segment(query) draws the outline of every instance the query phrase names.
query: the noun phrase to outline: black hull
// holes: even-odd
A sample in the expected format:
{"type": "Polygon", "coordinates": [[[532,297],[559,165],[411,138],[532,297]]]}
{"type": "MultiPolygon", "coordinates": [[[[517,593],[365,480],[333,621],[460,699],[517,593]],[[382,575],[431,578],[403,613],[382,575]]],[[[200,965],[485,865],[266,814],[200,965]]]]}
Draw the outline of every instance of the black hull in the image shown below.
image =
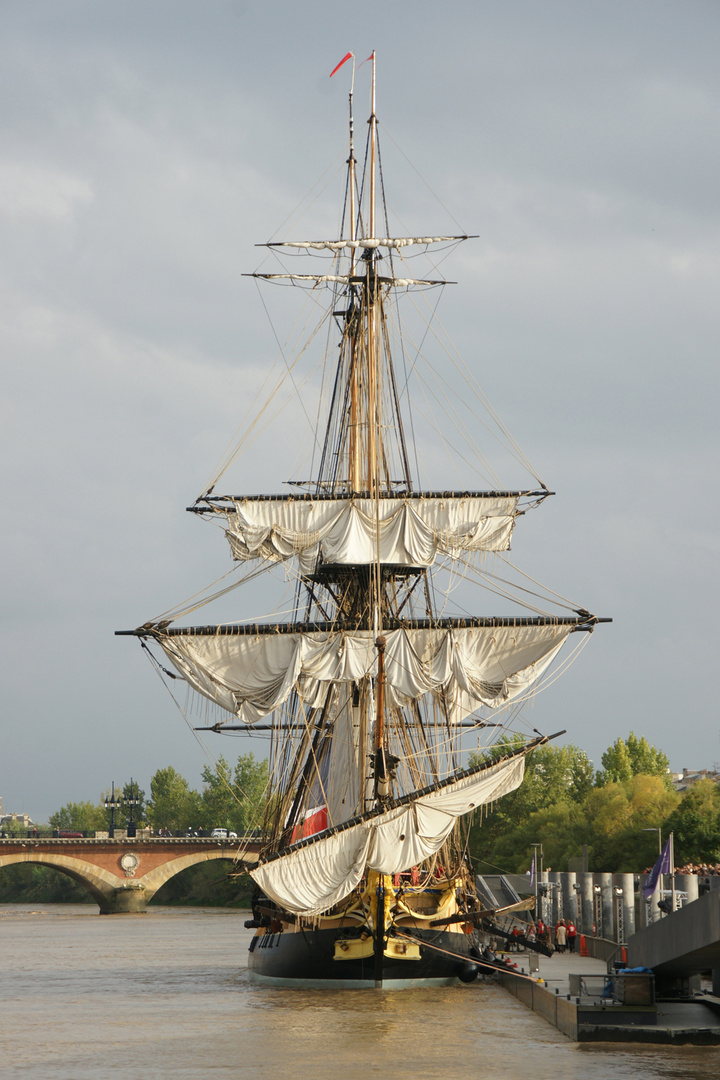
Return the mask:
{"type": "MultiPolygon", "coordinates": [[[[248,968],[252,979],[283,985],[359,988],[375,986],[376,962],[373,955],[363,958],[335,960],[335,943],[344,933],[335,929],[308,929],[302,932],[267,933],[253,938],[248,955],[248,968]]],[[[387,988],[410,987],[416,985],[450,985],[459,980],[472,981],[478,968],[472,963],[469,950],[476,944],[473,936],[429,929],[412,931],[413,940],[420,942],[420,959],[401,959],[383,956],[382,985],[387,988]]]]}

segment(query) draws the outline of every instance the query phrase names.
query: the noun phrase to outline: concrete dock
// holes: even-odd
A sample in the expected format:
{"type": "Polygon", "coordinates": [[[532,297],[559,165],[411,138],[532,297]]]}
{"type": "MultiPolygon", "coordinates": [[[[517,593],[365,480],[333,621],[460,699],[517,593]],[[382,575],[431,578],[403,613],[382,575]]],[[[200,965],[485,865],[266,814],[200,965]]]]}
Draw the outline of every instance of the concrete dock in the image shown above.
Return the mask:
{"type": "Polygon", "coordinates": [[[524,953],[503,954],[518,966],[517,973],[502,972],[499,977],[502,984],[522,1002],[574,1041],[642,1042],[711,1045],[720,1044],[720,998],[705,993],[688,1000],[655,1000],[653,979],[611,977],[605,960],[566,952],[547,957],[524,953]],[[539,970],[530,972],[531,965],[539,970]]]}

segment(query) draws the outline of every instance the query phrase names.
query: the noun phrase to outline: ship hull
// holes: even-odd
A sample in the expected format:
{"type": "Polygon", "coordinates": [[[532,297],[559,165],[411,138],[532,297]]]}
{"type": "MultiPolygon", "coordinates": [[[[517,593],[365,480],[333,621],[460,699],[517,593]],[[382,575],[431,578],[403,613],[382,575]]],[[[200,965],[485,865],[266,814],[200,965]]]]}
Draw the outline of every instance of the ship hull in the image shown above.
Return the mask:
{"type": "MultiPolygon", "coordinates": [[[[335,929],[308,929],[303,931],[273,934],[269,932],[253,937],[248,956],[248,971],[253,981],[276,985],[335,988],[363,988],[376,986],[376,960],[374,955],[348,959],[336,959],[336,944],[343,933],[335,929]]],[[[435,930],[415,930],[411,936],[419,945],[419,958],[413,959],[383,956],[382,969],[382,986],[387,989],[434,985],[452,985],[460,981],[471,982],[478,970],[470,955],[470,949],[476,947],[474,936],[435,930]]]]}

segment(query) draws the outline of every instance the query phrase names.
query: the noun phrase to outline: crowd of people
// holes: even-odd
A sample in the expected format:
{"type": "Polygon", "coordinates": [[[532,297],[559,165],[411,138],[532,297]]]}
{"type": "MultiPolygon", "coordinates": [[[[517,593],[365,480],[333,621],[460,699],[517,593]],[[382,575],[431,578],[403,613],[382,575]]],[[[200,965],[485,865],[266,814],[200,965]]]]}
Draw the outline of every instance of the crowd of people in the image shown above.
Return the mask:
{"type": "MultiPolygon", "coordinates": [[[[688,863],[681,867],[676,867],[673,872],[677,875],[720,876],[720,863],[710,864],[705,863],[699,864],[688,863]]],[[[652,871],[653,867],[646,867],[643,873],[648,874],[652,871]]]]}
{"type": "Polygon", "coordinates": [[[564,953],[566,949],[571,953],[575,952],[577,929],[571,920],[560,919],[553,929],[540,918],[534,923],[529,923],[524,933],[516,924],[511,932],[510,945],[511,950],[517,951],[527,942],[533,943],[538,942],[552,948],[560,953],[564,953]]]}

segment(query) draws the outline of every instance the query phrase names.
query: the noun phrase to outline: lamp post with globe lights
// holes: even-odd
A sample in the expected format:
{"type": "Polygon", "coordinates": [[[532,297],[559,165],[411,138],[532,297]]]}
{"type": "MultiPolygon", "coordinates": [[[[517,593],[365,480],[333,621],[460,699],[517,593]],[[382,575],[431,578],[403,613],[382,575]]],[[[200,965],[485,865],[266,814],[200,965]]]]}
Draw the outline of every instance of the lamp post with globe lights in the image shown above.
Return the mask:
{"type": "Polygon", "coordinates": [[[141,800],[139,797],[139,789],[131,777],[129,788],[130,790],[130,795],[124,797],[125,806],[129,807],[129,818],[127,824],[127,837],[136,837],[137,831],[136,823],[133,818],[133,810],[141,805],[141,800]],[[138,793],[136,796],[136,789],[138,793]]]}
{"type": "Polygon", "coordinates": [[[120,793],[116,796],[114,788],[114,780],[111,786],[111,793],[110,797],[105,799],[104,804],[106,810],[110,810],[110,823],[108,832],[109,838],[114,838],[115,830],[115,812],[119,809],[122,804],[123,799],[120,793]]]}

